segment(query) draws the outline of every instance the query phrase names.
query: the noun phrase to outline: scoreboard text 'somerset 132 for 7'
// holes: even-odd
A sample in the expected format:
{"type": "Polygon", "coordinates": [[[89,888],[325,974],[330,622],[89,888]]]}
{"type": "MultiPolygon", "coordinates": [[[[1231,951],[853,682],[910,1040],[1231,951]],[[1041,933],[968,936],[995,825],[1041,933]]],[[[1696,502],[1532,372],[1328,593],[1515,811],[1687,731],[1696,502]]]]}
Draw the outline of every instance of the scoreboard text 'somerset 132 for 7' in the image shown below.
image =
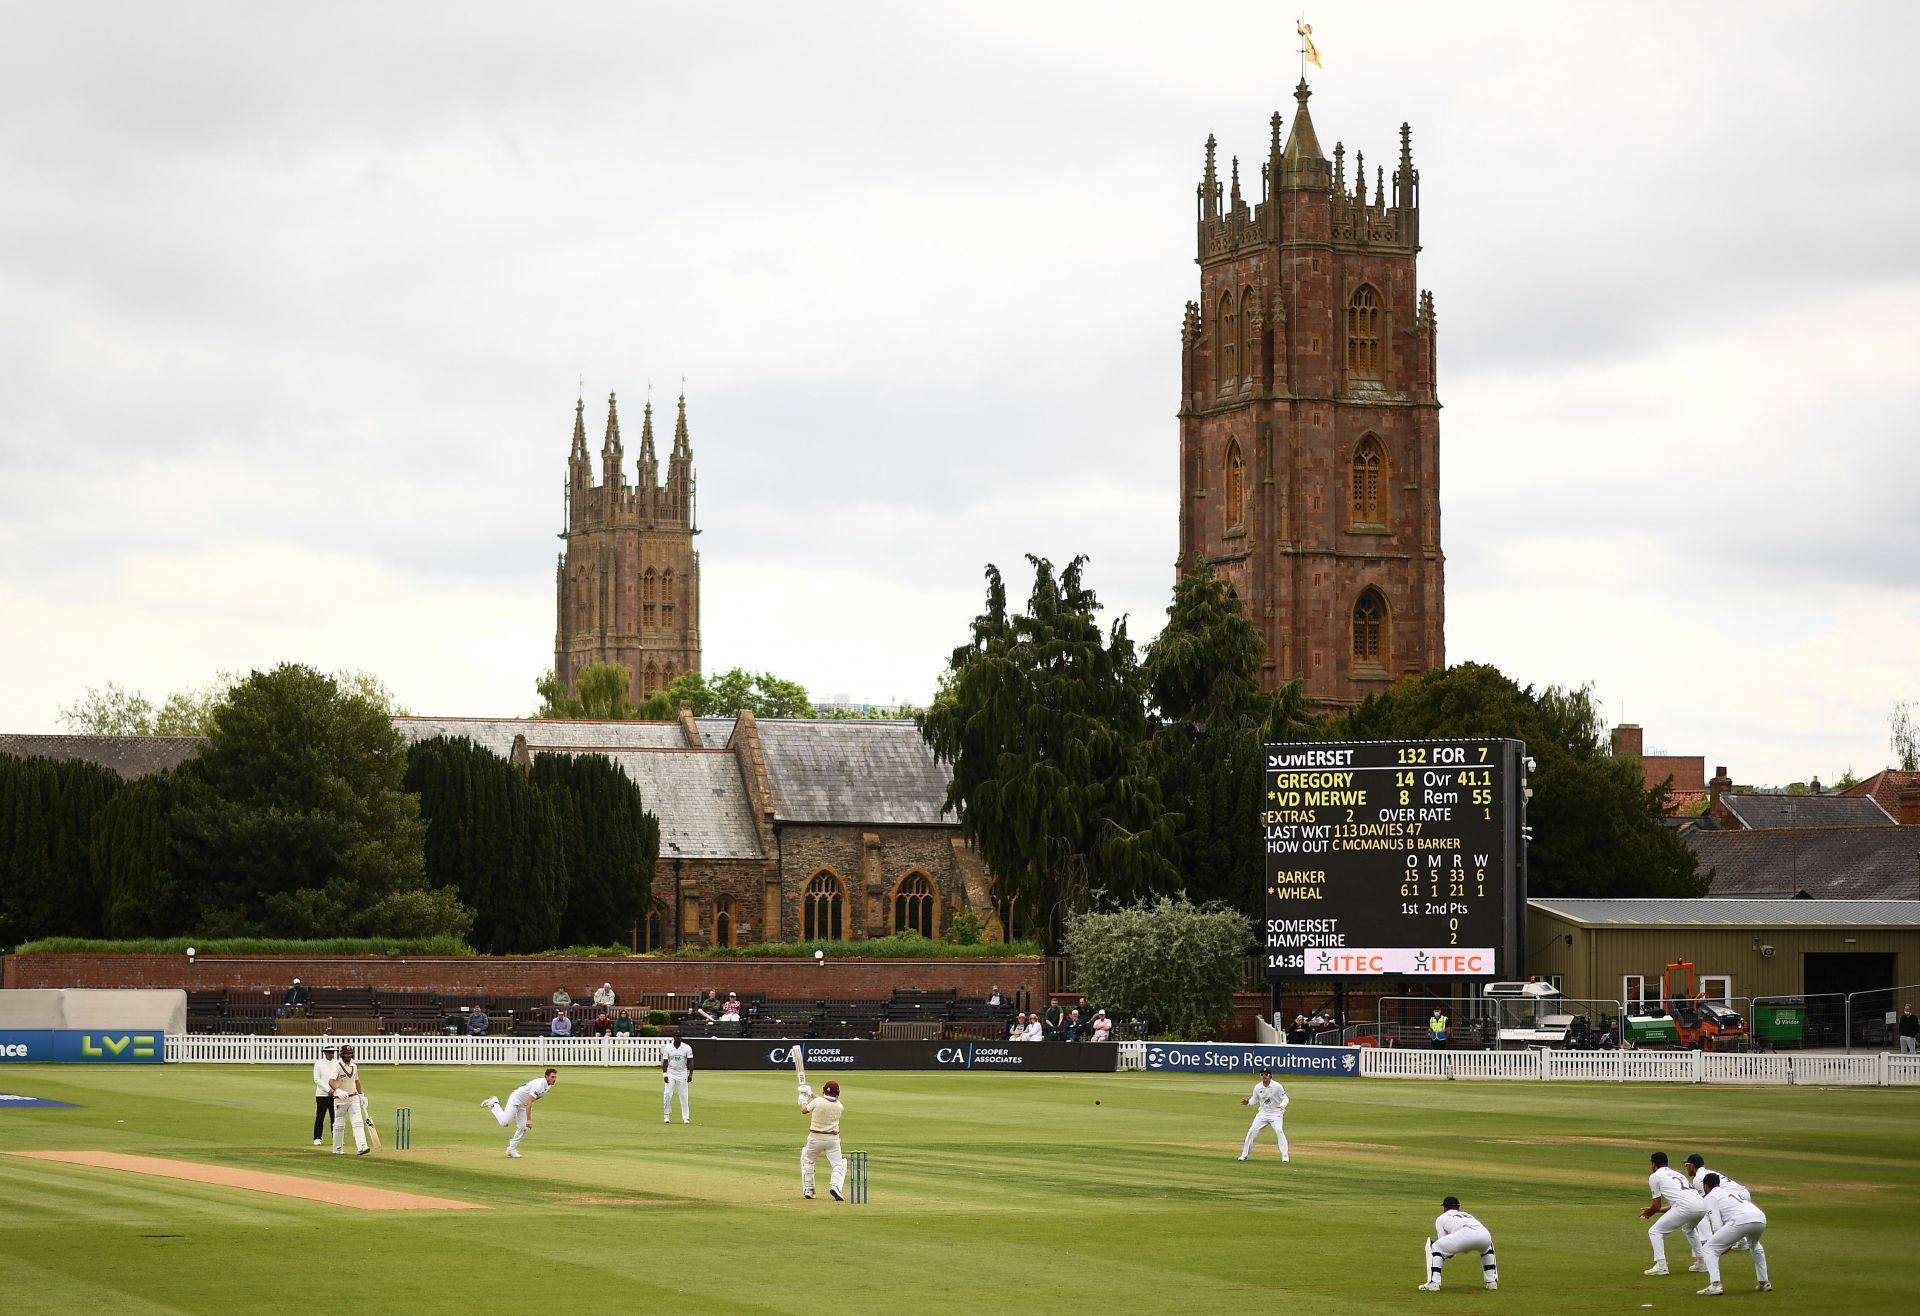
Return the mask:
{"type": "Polygon", "coordinates": [[[1511,739],[1464,739],[1440,741],[1268,744],[1261,821],[1266,857],[1266,941],[1269,978],[1370,976],[1497,977],[1518,971],[1521,830],[1524,805],[1525,746],[1511,739]]]}

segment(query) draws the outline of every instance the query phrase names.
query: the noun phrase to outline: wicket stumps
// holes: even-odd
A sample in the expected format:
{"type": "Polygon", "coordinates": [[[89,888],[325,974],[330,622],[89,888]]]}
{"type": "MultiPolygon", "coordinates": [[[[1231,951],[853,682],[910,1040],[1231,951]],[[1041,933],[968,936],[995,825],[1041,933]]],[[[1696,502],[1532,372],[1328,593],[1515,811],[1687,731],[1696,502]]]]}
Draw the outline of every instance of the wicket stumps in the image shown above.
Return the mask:
{"type": "Polygon", "coordinates": [[[410,1150],[411,1140],[411,1108],[396,1108],[393,1126],[394,1150],[410,1150]]]}
{"type": "Polygon", "coordinates": [[[866,1204],[868,1200],[868,1154],[862,1150],[849,1153],[848,1198],[850,1204],[866,1204]]]}

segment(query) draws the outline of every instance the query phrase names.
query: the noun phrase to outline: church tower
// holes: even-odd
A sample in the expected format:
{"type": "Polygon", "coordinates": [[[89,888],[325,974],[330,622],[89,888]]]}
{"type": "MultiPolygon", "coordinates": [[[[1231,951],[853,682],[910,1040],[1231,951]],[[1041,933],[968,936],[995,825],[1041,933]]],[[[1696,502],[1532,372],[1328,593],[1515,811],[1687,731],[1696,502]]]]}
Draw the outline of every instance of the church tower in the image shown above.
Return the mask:
{"type": "Polygon", "coordinates": [[[1266,687],[1303,675],[1308,695],[1320,706],[1351,705],[1405,676],[1444,666],[1444,559],[1440,548],[1438,402],[1435,389],[1435,321],[1432,297],[1417,287],[1418,177],[1405,124],[1393,175],[1377,167],[1370,195],[1363,154],[1356,153],[1351,184],[1343,144],[1328,162],[1315,135],[1304,79],[1295,90],[1297,113],[1282,145],[1282,115],[1274,113],[1257,205],[1245,201],[1236,157],[1224,200],[1212,136],[1208,137],[1197,214],[1201,300],[1187,304],[1182,335],[1179,570],[1206,561],[1231,585],[1267,642],[1266,687]]]}
{"type": "Polygon", "coordinates": [[[564,550],[557,565],[555,676],[571,691],[581,670],[594,661],[625,664],[631,675],[629,694],[635,701],[665,688],[678,674],[700,671],[699,556],[696,550],[695,482],[683,392],[664,481],[658,468],[650,400],[645,406],[636,484],[627,482],[615,396],[611,395],[601,454],[602,482],[596,485],[587,446],[583,401],[577,401],[565,494],[564,550]]]}

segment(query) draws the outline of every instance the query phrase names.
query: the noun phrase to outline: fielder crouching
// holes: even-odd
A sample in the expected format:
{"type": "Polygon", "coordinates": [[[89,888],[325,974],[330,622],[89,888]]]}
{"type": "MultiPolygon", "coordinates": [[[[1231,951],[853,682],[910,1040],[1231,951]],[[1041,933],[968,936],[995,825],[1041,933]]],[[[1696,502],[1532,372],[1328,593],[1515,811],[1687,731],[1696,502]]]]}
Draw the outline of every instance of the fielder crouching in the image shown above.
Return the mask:
{"type": "Polygon", "coordinates": [[[1709,1278],[1707,1287],[1698,1291],[1701,1296],[1718,1296],[1722,1294],[1721,1260],[1725,1253],[1744,1241],[1750,1245],[1755,1267],[1757,1291],[1771,1291],[1766,1254],[1760,1240],[1767,1227],[1767,1217],[1755,1203],[1732,1196],[1718,1175],[1709,1171],[1702,1176],[1701,1186],[1717,1227],[1700,1249],[1709,1278]]]}
{"type": "Polygon", "coordinates": [[[846,1172],[846,1159],[842,1151],[839,1134],[843,1108],[839,1098],[839,1084],[830,1080],[824,1084],[820,1095],[815,1096],[809,1086],[801,1084],[798,1095],[800,1110],[810,1116],[810,1134],[800,1156],[804,1199],[812,1200],[815,1195],[815,1165],[819,1154],[825,1153],[831,1166],[830,1193],[835,1201],[845,1201],[842,1191],[846,1172]]]}
{"type": "Polygon", "coordinates": [[[1463,1211],[1458,1197],[1449,1195],[1443,1199],[1443,1211],[1434,1222],[1434,1236],[1426,1244],[1428,1281],[1419,1286],[1420,1291],[1437,1292],[1442,1288],[1442,1266],[1447,1257],[1466,1252],[1478,1253],[1482,1260],[1484,1287],[1490,1291],[1498,1289],[1497,1263],[1490,1231],[1472,1215],[1463,1211]]]}

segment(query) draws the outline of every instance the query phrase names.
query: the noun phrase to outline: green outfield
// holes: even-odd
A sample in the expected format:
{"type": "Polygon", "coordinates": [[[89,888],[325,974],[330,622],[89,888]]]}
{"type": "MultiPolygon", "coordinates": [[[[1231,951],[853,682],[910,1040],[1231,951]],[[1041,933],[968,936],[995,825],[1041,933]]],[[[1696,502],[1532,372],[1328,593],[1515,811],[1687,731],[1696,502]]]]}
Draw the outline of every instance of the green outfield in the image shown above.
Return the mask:
{"type": "Polygon", "coordinates": [[[1646,1150],[1695,1151],[1751,1186],[1772,1220],[1767,1239],[1776,1293],[1754,1294],[1750,1258],[1729,1255],[1725,1307],[1771,1311],[1911,1311],[1920,1195],[1920,1092],[1333,1080],[1290,1081],[1293,1164],[1281,1165],[1269,1134],[1251,1162],[1237,1163],[1249,1080],[1155,1075],[845,1074],[846,1146],[871,1153],[871,1204],[801,1201],[796,1160],[805,1127],[783,1074],[697,1074],[693,1126],[660,1123],[657,1071],[565,1070],[517,1161],[503,1158],[505,1134],[477,1103],[533,1076],[532,1070],[367,1067],[365,1081],[383,1127],[398,1105],[412,1107],[415,1150],[338,1159],[310,1146],[311,1090],[304,1068],[167,1066],[0,1068],[0,1090],[75,1103],[76,1109],[0,1109],[0,1310],[52,1314],[349,1311],[356,1313],[867,1312],[1190,1312],[1255,1311],[1634,1312],[1700,1305],[1679,1244],[1675,1275],[1644,1278],[1646,1150]],[[373,1186],[483,1204],[487,1211],[370,1211],[3,1154],[21,1150],[117,1151],[373,1186]],[[1469,1258],[1449,1263],[1445,1293],[1418,1293],[1420,1246],[1444,1193],[1456,1193],[1495,1233],[1502,1289],[1484,1293],[1469,1258]]]}

